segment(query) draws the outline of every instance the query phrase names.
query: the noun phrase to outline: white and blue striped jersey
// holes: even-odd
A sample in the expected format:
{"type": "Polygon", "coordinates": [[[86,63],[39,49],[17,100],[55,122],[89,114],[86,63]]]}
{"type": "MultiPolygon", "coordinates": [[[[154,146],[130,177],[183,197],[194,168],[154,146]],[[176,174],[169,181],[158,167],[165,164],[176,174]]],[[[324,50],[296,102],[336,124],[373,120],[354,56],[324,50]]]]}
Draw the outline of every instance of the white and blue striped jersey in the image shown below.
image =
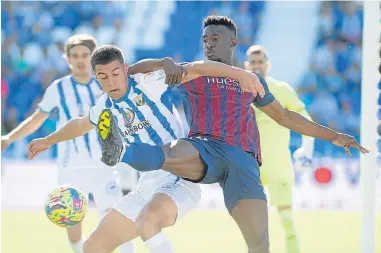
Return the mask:
{"type": "MultiPolygon", "coordinates": [[[[57,129],[73,118],[82,117],[88,114],[90,109],[102,95],[104,93],[96,79],[92,78],[88,84],[81,84],[75,81],[74,76],[69,75],[53,82],[46,90],[41,102],[39,104],[39,110],[46,113],[50,113],[54,108],[58,108],[59,114],[57,129]]],[[[85,135],[69,141],[58,143],[58,168],[65,168],[76,169],[81,168],[91,168],[99,166],[101,154],[101,148],[99,139],[95,130],[91,130],[85,135]]]]}
{"type": "MultiPolygon", "coordinates": [[[[94,107],[90,109],[89,119],[95,126],[102,111],[107,108],[112,112],[120,134],[126,145],[133,143],[144,143],[161,146],[184,137],[183,129],[178,112],[172,103],[170,97],[170,91],[165,83],[165,74],[161,70],[146,74],[135,74],[133,78],[129,77],[128,89],[125,95],[119,100],[114,100],[106,94],[102,96],[94,107]]],[[[141,173],[148,177],[156,173],[145,172],[147,173],[141,173]]]]}
{"type": "Polygon", "coordinates": [[[96,125],[99,117],[103,109],[110,109],[118,126],[120,135],[123,137],[125,144],[138,143],[145,143],[153,145],[164,145],[172,141],[183,137],[182,126],[179,121],[178,113],[171,102],[168,87],[165,83],[165,74],[161,70],[146,74],[138,74],[133,76],[134,78],[129,77],[128,89],[125,95],[119,100],[114,100],[106,94],[102,96],[94,107],[90,111],[89,117],[91,122],[96,125]]]}

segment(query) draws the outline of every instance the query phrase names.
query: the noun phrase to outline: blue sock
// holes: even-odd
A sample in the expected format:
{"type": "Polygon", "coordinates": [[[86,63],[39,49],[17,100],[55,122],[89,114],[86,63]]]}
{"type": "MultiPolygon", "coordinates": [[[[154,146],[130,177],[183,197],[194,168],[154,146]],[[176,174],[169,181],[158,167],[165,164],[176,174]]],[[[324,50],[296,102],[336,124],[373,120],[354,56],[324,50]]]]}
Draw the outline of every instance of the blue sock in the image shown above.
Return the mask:
{"type": "Polygon", "coordinates": [[[160,169],[163,165],[165,161],[165,155],[161,147],[157,146],[153,146],[145,143],[138,144],[131,144],[126,150],[120,162],[126,163],[135,169],[143,172],[147,171],[151,171],[160,169]]]}

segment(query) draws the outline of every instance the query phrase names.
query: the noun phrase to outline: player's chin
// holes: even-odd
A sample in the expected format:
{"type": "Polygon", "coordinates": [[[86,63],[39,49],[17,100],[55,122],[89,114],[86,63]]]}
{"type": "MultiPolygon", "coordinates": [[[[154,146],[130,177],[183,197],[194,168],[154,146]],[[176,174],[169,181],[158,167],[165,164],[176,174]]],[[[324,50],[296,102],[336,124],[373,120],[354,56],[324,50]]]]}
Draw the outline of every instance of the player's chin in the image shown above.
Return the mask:
{"type": "Polygon", "coordinates": [[[119,99],[121,98],[121,94],[120,89],[112,89],[114,90],[110,90],[107,92],[109,96],[113,99],[119,99]]]}
{"type": "Polygon", "coordinates": [[[217,57],[214,55],[209,55],[211,56],[207,56],[207,59],[213,61],[221,62],[221,59],[217,57]]]}

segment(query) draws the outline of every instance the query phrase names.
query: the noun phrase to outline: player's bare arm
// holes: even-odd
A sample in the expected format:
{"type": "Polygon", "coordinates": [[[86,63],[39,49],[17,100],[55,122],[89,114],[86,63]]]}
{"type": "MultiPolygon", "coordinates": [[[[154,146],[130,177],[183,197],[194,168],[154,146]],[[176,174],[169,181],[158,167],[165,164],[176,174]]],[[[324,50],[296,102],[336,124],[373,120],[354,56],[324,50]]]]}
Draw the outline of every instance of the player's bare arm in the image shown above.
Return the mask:
{"type": "Polygon", "coordinates": [[[239,81],[240,85],[243,90],[248,92],[252,92],[255,97],[258,93],[262,98],[265,94],[265,90],[259,79],[257,75],[245,70],[225,64],[220,62],[208,60],[204,60],[202,61],[198,61],[186,64],[183,66],[186,71],[182,78],[182,82],[186,82],[201,76],[218,76],[230,78],[234,79],[239,81]]]}
{"type": "Polygon", "coordinates": [[[170,58],[166,57],[161,59],[151,59],[143,60],[130,66],[128,72],[130,74],[145,73],[161,69],[163,69],[166,75],[166,84],[173,85],[183,83],[201,76],[218,76],[231,78],[239,81],[241,88],[245,91],[252,92],[255,97],[258,93],[262,98],[265,93],[263,86],[256,75],[248,71],[243,70],[239,68],[233,67],[226,64],[210,60],[198,61],[181,65],[176,63],[170,58]]]}
{"type": "Polygon", "coordinates": [[[21,124],[8,134],[4,136],[1,137],[1,151],[3,151],[10,145],[14,142],[27,136],[33,133],[39,129],[43,123],[48,117],[49,115],[39,110],[36,110],[31,116],[24,120],[21,124]]]}
{"type": "Polygon", "coordinates": [[[69,121],[60,128],[45,138],[41,138],[30,141],[32,142],[28,146],[28,158],[33,159],[38,154],[48,149],[53,145],[63,141],[70,140],[84,135],[91,130],[96,127],[91,123],[89,119],[89,115],[83,117],[75,118],[69,121]]]}
{"type": "Polygon", "coordinates": [[[303,135],[311,136],[317,138],[329,141],[336,145],[344,148],[348,155],[351,155],[349,148],[353,148],[357,149],[364,154],[369,152],[369,151],[357,143],[354,137],[341,133],[336,132],[333,130],[310,120],[298,113],[287,109],[282,106],[276,98],[274,101],[267,105],[259,108],[265,113],[279,124],[283,126],[299,133],[303,135]]]}
{"type": "Polygon", "coordinates": [[[173,85],[181,83],[182,78],[184,73],[184,69],[181,65],[174,62],[171,58],[166,57],[161,59],[146,59],[136,62],[138,63],[133,64],[128,67],[128,74],[133,75],[139,73],[148,73],[154,71],[161,70],[165,70],[166,78],[165,83],[169,85],[173,85]]]}

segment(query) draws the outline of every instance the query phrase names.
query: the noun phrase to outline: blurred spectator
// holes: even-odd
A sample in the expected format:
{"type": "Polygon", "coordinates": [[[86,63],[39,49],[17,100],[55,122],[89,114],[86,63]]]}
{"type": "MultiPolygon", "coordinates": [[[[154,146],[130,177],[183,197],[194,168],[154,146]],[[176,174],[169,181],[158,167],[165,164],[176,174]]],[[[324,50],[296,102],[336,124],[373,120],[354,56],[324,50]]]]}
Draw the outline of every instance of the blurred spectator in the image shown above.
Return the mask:
{"type": "Polygon", "coordinates": [[[313,54],[313,62],[316,67],[318,73],[323,74],[326,72],[330,72],[335,71],[336,59],[336,45],[333,39],[328,39],[320,46],[319,46],[313,54]]]}
{"type": "Polygon", "coordinates": [[[244,62],[246,58],[246,52],[249,46],[251,46],[253,41],[253,26],[252,28],[253,20],[251,14],[250,12],[249,14],[249,3],[247,2],[242,2],[239,7],[239,8],[238,12],[234,13],[232,17],[237,26],[238,30],[238,44],[236,50],[236,57],[239,62],[244,62]]]}
{"type": "Polygon", "coordinates": [[[232,17],[235,13],[235,8],[234,10],[233,3],[230,1],[221,1],[221,4],[218,9],[217,7],[216,13],[217,11],[216,15],[232,17]]]}
{"type": "Polygon", "coordinates": [[[323,2],[321,6],[320,12],[319,15],[320,15],[319,22],[319,30],[320,36],[325,37],[329,37],[333,35],[334,35],[334,28],[335,24],[334,23],[332,11],[331,7],[330,2],[323,2]]]}
{"type": "Polygon", "coordinates": [[[352,2],[340,2],[339,5],[343,15],[340,26],[339,28],[341,37],[348,40],[349,41],[354,44],[358,43],[361,41],[362,33],[362,16],[361,12],[357,10],[356,4],[352,2]]]}
{"type": "Polygon", "coordinates": [[[319,14],[318,39],[317,47],[313,52],[309,69],[304,75],[298,90],[302,99],[305,103],[309,112],[313,115],[314,120],[318,122],[353,135],[358,136],[360,132],[360,123],[361,73],[362,51],[361,37],[362,35],[362,7],[354,2],[322,2],[319,14]]]}
{"type": "Polygon", "coordinates": [[[319,90],[316,94],[314,99],[310,106],[309,106],[308,110],[311,115],[312,119],[313,118],[318,122],[325,125],[330,126],[335,126],[334,122],[333,121],[339,113],[339,109],[336,98],[332,94],[328,92],[323,90],[319,90]]]}

